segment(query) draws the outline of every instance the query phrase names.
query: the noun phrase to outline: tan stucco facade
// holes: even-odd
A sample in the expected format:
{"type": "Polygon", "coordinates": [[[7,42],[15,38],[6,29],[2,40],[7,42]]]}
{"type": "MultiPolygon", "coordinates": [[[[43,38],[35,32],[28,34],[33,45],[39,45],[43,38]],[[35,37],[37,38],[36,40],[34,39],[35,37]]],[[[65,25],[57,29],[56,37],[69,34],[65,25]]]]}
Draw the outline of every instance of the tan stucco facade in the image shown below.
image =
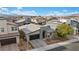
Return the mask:
{"type": "Polygon", "coordinates": [[[6,21],[8,20],[0,20],[0,29],[3,28],[4,28],[4,32],[1,32],[0,30],[0,35],[10,33],[19,32],[17,31],[12,31],[12,27],[16,27],[16,26],[12,24],[7,24],[10,23],[6,21]]]}
{"type": "MultiPolygon", "coordinates": [[[[15,23],[11,22],[8,22],[10,21],[3,19],[2,21],[0,18],[0,40],[6,39],[4,40],[11,38],[16,38],[16,44],[20,43],[19,42],[19,35],[18,30],[14,30],[13,32],[12,27],[16,27],[17,28],[15,23]],[[2,33],[1,31],[2,27],[4,29],[2,33]]],[[[0,43],[0,48],[1,46],[1,41],[0,43]]]]}

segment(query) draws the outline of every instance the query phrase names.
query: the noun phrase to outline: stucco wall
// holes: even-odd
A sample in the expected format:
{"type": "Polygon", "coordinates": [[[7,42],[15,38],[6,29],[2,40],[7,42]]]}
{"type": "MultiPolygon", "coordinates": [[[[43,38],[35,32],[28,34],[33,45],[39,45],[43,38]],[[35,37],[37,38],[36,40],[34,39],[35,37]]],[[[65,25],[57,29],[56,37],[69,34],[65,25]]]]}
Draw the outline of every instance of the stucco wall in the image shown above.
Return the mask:
{"type": "Polygon", "coordinates": [[[9,33],[18,32],[16,31],[12,31],[12,27],[17,27],[13,25],[7,25],[8,34],[9,33]]]}
{"type": "Polygon", "coordinates": [[[7,22],[6,20],[0,20],[0,28],[4,28],[4,31],[6,32],[1,32],[0,30],[0,34],[6,34],[7,32],[7,24],[6,26],[7,22]]]}
{"type": "Polygon", "coordinates": [[[0,35],[9,33],[18,32],[16,31],[12,31],[12,27],[17,27],[14,25],[7,24],[7,20],[0,20],[0,28],[4,28],[4,32],[1,32],[0,30],[0,35]]]}

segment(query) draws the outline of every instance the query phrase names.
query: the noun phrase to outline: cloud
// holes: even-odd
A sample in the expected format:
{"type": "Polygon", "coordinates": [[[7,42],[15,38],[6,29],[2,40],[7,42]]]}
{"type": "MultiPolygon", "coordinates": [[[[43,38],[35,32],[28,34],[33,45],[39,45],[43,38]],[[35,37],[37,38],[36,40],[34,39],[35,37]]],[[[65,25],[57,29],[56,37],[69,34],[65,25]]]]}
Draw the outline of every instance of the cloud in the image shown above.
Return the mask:
{"type": "Polygon", "coordinates": [[[58,16],[64,14],[58,11],[52,11],[54,12],[50,12],[46,15],[49,16],[58,16]]]}
{"type": "MultiPolygon", "coordinates": [[[[14,9],[11,11],[8,9],[10,8],[0,7],[0,14],[15,15],[15,14],[18,15],[23,15],[34,16],[38,16],[38,14],[33,10],[28,11],[30,10],[27,11],[26,9],[26,11],[22,9],[24,8],[20,7],[16,7],[16,9],[14,9]]],[[[48,13],[43,15],[46,16],[64,16],[74,14],[78,14],[79,12],[79,11],[73,11],[71,12],[65,9],[66,10],[56,11],[51,11],[48,13]]]]}
{"type": "Polygon", "coordinates": [[[3,11],[10,11],[6,8],[1,7],[0,10],[3,11]]]}
{"type": "Polygon", "coordinates": [[[68,12],[68,10],[62,10],[62,12],[68,12]]]}
{"type": "Polygon", "coordinates": [[[33,11],[25,11],[15,10],[10,13],[12,14],[23,15],[25,15],[34,16],[38,14],[36,12],[32,10],[33,11]]]}
{"type": "Polygon", "coordinates": [[[20,7],[17,7],[17,10],[22,10],[24,8],[20,7]]]}
{"type": "Polygon", "coordinates": [[[0,7],[0,14],[9,14],[9,12],[8,8],[6,8],[0,7]]]}
{"type": "Polygon", "coordinates": [[[34,16],[38,14],[34,11],[33,10],[29,11],[24,11],[22,7],[17,7],[17,9],[12,11],[11,10],[11,14],[22,15],[34,16]]]}
{"type": "Polygon", "coordinates": [[[75,14],[79,14],[79,11],[74,11],[70,12],[67,10],[64,10],[60,11],[51,11],[45,16],[65,16],[75,14]]]}
{"type": "Polygon", "coordinates": [[[38,14],[34,11],[33,10],[29,11],[23,11],[23,8],[21,7],[17,7],[16,9],[11,11],[7,8],[0,8],[0,14],[4,14],[11,15],[16,15],[14,14],[19,15],[27,15],[34,16],[38,14]]]}

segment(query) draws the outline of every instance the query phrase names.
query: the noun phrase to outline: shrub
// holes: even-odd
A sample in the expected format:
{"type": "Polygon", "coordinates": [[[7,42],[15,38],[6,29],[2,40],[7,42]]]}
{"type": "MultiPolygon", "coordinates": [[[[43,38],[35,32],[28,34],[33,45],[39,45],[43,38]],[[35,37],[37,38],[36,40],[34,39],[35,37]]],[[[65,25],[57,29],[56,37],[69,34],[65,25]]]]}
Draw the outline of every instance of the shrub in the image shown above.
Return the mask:
{"type": "Polygon", "coordinates": [[[19,38],[19,42],[20,40],[19,44],[21,47],[24,43],[24,41],[25,33],[21,30],[19,30],[19,35],[20,33],[19,38]]]}
{"type": "Polygon", "coordinates": [[[20,38],[23,39],[24,39],[25,35],[25,33],[21,30],[19,30],[20,38]]]}
{"type": "Polygon", "coordinates": [[[68,37],[68,36],[72,35],[74,31],[72,27],[68,24],[64,23],[63,23],[59,25],[58,25],[55,31],[55,36],[56,34],[59,38],[64,39],[62,38],[67,39],[68,37]]]}

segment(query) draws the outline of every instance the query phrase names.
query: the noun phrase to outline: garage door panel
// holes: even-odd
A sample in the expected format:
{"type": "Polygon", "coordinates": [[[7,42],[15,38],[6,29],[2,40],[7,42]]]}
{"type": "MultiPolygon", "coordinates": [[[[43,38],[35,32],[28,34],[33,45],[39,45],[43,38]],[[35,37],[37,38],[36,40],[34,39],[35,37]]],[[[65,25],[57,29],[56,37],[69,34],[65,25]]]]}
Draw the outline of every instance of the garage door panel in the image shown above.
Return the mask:
{"type": "Polygon", "coordinates": [[[15,43],[16,43],[16,38],[9,38],[11,39],[7,39],[1,40],[1,46],[10,44],[15,43]]]}

